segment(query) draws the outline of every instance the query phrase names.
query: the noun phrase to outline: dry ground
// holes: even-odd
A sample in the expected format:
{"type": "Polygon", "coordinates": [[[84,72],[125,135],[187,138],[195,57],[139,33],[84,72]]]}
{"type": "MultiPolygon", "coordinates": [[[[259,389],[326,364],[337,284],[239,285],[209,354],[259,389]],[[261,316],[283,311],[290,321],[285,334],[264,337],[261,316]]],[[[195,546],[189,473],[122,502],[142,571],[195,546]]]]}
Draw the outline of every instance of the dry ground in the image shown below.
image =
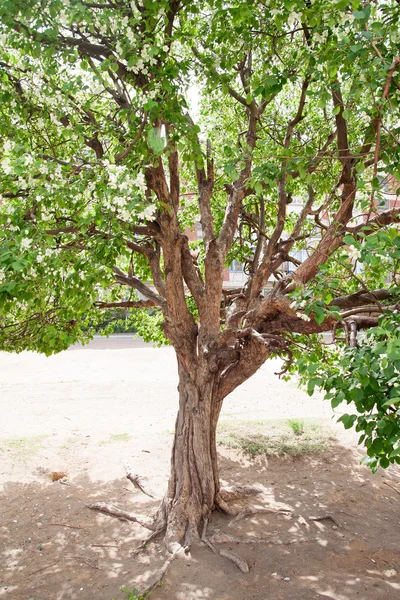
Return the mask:
{"type": "MultiPolygon", "coordinates": [[[[11,600],[121,600],[120,586],[140,587],[155,574],[166,558],[161,541],[150,544],[140,555],[130,555],[146,532],[138,526],[90,511],[84,506],[88,500],[105,500],[133,512],[148,513],[158,504],[134,489],[124,477],[124,461],[140,472],[157,495],[161,497],[167,483],[169,455],[177,406],[175,361],[171,349],[153,349],[134,342],[129,338],[118,337],[48,358],[34,354],[0,355],[0,599],[11,600]],[[52,472],[66,472],[64,483],[50,481],[52,472]]],[[[207,535],[224,534],[244,538],[242,543],[216,543],[217,549],[230,548],[247,560],[251,571],[244,575],[232,563],[202,546],[174,560],[162,585],[151,594],[151,600],[313,600],[324,598],[339,600],[397,600],[400,596],[400,473],[395,468],[372,476],[366,468],[360,467],[353,434],[345,434],[333,425],[336,438],[329,449],[307,454],[251,458],[236,448],[220,446],[221,475],[224,482],[261,483],[266,487],[264,495],[248,500],[246,505],[291,508],[291,515],[256,514],[229,526],[229,518],[214,514],[207,535]],[[334,517],[316,521],[310,517],[334,517]]],[[[317,398],[311,398],[273,375],[278,365],[270,363],[224,402],[222,440],[238,429],[242,441],[254,422],[258,437],[272,419],[310,419],[330,425],[331,407],[317,398]]]]}

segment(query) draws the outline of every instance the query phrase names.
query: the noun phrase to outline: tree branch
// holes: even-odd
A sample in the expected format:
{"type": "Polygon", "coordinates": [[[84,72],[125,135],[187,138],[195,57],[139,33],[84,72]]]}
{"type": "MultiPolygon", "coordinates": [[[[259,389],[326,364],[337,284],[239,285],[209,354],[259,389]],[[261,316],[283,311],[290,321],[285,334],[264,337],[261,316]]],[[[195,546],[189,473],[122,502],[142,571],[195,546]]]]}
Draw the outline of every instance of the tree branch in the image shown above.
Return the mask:
{"type": "Polygon", "coordinates": [[[138,291],[152,301],[157,305],[165,312],[167,308],[166,300],[157,294],[153,292],[150,288],[136,277],[131,275],[125,274],[122,270],[115,266],[113,268],[114,273],[115,281],[121,285],[128,286],[138,291]]]}

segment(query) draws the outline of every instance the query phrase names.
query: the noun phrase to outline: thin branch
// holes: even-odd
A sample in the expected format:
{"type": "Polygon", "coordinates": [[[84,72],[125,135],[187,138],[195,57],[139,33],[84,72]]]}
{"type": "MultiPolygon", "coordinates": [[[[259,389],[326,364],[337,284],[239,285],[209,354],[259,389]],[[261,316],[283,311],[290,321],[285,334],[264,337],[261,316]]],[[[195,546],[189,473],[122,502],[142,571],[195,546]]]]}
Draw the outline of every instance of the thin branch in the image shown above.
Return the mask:
{"type": "Polygon", "coordinates": [[[136,277],[132,275],[125,274],[122,270],[115,266],[114,265],[113,270],[115,275],[115,281],[121,285],[128,286],[138,291],[152,301],[157,305],[164,311],[167,309],[166,300],[154,292],[145,284],[136,277]]]}

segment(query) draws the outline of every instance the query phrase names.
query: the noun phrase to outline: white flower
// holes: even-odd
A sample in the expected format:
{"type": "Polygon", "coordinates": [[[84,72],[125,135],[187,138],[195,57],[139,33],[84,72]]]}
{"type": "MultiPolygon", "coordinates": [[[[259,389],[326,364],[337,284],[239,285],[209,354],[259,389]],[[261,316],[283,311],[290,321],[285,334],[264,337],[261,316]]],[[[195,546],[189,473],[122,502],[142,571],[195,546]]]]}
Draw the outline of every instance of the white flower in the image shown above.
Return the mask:
{"type": "Polygon", "coordinates": [[[296,313],[297,317],[298,317],[303,320],[309,322],[307,321],[311,321],[311,318],[307,315],[303,313],[298,313],[298,312],[296,313]]]}
{"type": "Polygon", "coordinates": [[[3,170],[5,174],[11,174],[13,169],[9,159],[7,158],[1,162],[2,171],[3,170]]]}
{"type": "Polygon", "coordinates": [[[135,39],[135,35],[133,31],[129,26],[126,31],[126,35],[130,42],[133,43],[134,43],[135,39]]]}
{"type": "Polygon", "coordinates": [[[156,207],[155,205],[148,205],[142,212],[138,214],[138,218],[146,220],[153,220],[155,215],[156,207]]]}
{"type": "Polygon", "coordinates": [[[21,247],[25,249],[27,249],[31,246],[32,242],[32,239],[26,238],[22,238],[21,243],[21,247]]]}
{"type": "Polygon", "coordinates": [[[54,251],[50,248],[47,248],[45,252],[45,256],[49,257],[52,256],[53,252],[54,251]]]}
{"type": "Polygon", "coordinates": [[[355,261],[361,257],[361,251],[354,246],[352,245],[351,244],[348,248],[348,252],[349,256],[350,259],[355,261]]]}
{"type": "Polygon", "coordinates": [[[45,257],[41,254],[38,254],[36,258],[36,262],[39,264],[41,264],[43,262],[44,258],[45,257]]]}
{"type": "Polygon", "coordinates": [[[288,23],[289,27],[292,27],[296,21],[301,21],[301,13],[298,13],[294,12],[290,14],[288,18],[288,23]]]}
{"type": "Polygon", "coordinates": [[[166,45],[165,44],[162,48],[162,49],[164,52],[168,52],[169,51],[169,47],[166,45]]]}
{"type": "Polygon", "coordinates": [[[143,173],[138,173],[135,180],[134,181],[134,185],[138,187],[140,190],[140,191],[144,193],[146,190],[146,186],[145,177],[143,173]]]}

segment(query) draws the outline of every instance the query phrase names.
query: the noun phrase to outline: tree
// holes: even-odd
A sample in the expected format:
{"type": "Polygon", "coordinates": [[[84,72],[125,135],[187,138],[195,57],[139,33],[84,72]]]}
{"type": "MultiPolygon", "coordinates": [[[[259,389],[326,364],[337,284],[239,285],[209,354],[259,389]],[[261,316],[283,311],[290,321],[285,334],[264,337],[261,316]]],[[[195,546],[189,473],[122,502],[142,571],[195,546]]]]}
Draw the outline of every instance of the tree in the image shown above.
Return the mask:
{"type": "MultiPolygon", "coordinates": [[[[197,537],[213,508],[231,512],[219,482],[216,445],[216,426],[224,398],[256,372],[269,356],[283,356],[287,373],[300,353],[299,369],[311,379],[309,391],[323,383],[316,375],[322,358],[338,369],[334,353],[320,343],[319,332],[344,330],[346,340],[357,353],[358,330],[397,318],[399,245],[396,226],[399,208],[378,213],[383,174],[399,178],[399,56],[396,2],[277,0],[266,1],[108,0],[89,1],[77,0],[1,0],[1,173],[2,190],[0,264],[1,348],[10,351],[34,349],[51,354],[89,336],[105,310],[138,310],[131,316],[138,327],[155,318],[152,334],[163,335],[176,350],[179,376],[179,405],[168,489],[152,528],[165,533],[166,546],[171,551],[197,537]],[[239,293],[223,294],[223,270],[234,258],[246,264],[248,281],[239,293]],[[198,123],[194,123],[188,98],[197,90],[202,99],[198,123]],[[184,231],[200,219],[203,239],[190,243],[184,231]],[[295,198],[305,199],[300,213],[289,209],[295,198]],[[300,264],[293,253],[305,249],[309,256],[300,264]],[[282,269],[289,262],[293,272],[282,269]]],[[[341,372],[329,389],[339,393],[341,372]]],[[[397,418],[396,398],[386,409],[397,418]]],[[[395,357],[392,378],[398,379],[399,365],[395,357]]]]}

